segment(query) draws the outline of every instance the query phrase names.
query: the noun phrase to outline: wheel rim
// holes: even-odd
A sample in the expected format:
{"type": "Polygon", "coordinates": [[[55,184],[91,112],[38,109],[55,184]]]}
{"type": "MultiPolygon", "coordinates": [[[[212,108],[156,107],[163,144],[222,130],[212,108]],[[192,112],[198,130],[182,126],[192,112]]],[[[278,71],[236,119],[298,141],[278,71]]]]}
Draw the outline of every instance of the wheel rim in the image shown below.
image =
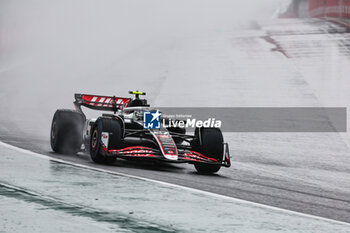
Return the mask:
{"type": "Polygon", "coordinates": [[[98,134],[97,130],[94,130],[92,137],[92,139],[91,144],[93,149],[95,149],[98,141],[98,134]]]}
{"type": "Polygon", "coordinates": [[[56,121],[54,121],[52,125],[51,138],[54,140],[56,136],[57,132],[57,130],[56,121]]]}

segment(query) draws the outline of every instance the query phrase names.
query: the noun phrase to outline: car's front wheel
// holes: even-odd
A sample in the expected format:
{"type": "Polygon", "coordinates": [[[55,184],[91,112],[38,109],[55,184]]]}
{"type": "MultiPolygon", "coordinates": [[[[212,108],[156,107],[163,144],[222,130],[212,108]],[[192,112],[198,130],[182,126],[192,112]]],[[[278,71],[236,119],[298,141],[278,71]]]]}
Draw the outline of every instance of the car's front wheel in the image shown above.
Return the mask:
{"type": "MultiPolygon", "coordinates": [[[[196,128],[195,133],[196,145],[194,145],[194,149],[199,152],[208,157],[216,159],[218,162],[222,162],[223,152],[224,148],[223,141],[223,136],[221,130],[217,128],[207,128],[201,127],[203,128],[196,128]]],[[[193,164],[198,172],[198,173],[205,174],[211,174],[215,173],[219,171],[221,167],[220,165],[212,164],[198,163],[193,164]]]]}
{"type": "Polygon", "coordinates": [[[112,163],[116,161],[116,156],[109,154],[103,151],[102,144],[102,132],[108,133],[108,145],[104,145],[109,149],[116,149],[120,148],[122,141],[122,128],[120,122],[117,120],[109,118],[98,118],[93,126],[91,131],[90,144],[90,155],[92,160],[97,163],[112,163]]]}

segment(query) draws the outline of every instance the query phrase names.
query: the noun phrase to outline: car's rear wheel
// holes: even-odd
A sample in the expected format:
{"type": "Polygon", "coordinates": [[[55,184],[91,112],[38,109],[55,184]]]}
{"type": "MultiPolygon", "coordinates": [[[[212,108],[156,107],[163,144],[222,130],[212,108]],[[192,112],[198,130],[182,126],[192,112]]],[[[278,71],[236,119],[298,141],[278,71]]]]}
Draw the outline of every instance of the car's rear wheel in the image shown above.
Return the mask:
{"type": "Polygon", "coordinates": [[[120,122],[117,120],[109,118],[98,118],[95,123],[91,130],[90,147],[90,155],[92,160],[97,163],[112,163],[116,161],[116,156],[112,155],[108,155],[107,153],[103,151],[101,138],[102,136],[102,132],[107,132],[109,135],[108,141],[108,145],[104,145],[109,149],[118,149],[121,147],[122,139],[122,128],[120,122]]]}
{"type": "MultiPolygon", "coordinates": [[[[223,136],[221,130],[217,128],[205,128],[196,128],[195,132],[196,144],[194,145],[194,149],[199,152],[208,157],[216,159],[218,162],[222,162],[223,152],[224,148],[223,143],[223,136]]],[[[210,174],[215,173],[219,171],[221,167],[220,165],[212,164],[198,163],[193,164],[198,172],[198,173],[205,174],[210,174]]]]}
{"type": "Polygon", "coordinates": [[[83,129],[85,120],[85,116],[81,113],[77,111],[73,110],[65,109],[58,109],[55,113],[52,121],[50,139],[51,148],[56,152],[66,154],[75,154],[80,151],[83,141],[83,129]]]}

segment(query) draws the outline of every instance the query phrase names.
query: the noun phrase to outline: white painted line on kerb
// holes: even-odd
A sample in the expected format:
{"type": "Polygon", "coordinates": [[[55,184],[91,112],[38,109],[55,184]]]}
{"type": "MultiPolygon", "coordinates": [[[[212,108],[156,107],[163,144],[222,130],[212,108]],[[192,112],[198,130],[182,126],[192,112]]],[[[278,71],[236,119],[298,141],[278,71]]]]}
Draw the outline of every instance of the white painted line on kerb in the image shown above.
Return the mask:
{"type": "Polygon", "coordinates": [[[303,217],[310,218],[331,223],[345,225],[350,227],[350,223],[335,220],[317,216],[298,212],[276,207],[271,206],[257,203],[223,195],[201,190],[196,189],[188,187],[161,181],[151,179],[117,172],[112,171],[99,168],[92,167],[85,165],[51,157],[46,155],[41,154],[17,147],[0,141],[0,145],[13,150],[29,155],[39,158],[47,160],[61,163],[69,165],[80,168],[85,169],[117,175],[131,178],[155,183],[162,185],[181,189],[196,193],[198,193],[220,199],[230,200],[235,202],[254,206],[263,208],[282,212],[292,214],[303,217]]]}

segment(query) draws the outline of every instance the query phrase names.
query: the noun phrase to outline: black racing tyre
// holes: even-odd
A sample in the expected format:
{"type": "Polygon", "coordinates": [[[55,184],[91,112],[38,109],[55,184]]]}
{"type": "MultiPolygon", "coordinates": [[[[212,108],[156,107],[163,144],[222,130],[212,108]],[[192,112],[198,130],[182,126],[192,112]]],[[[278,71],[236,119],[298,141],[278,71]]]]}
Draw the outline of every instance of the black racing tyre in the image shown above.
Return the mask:
{"type": "Polygon", "coordinates": [[[98,118],[95,123],[91,130],[90,145],[90,154],[91,158],[94,162],[99,163],[109,164],[115,162],[117,156],[105,155],[101,143],[101,132],[109,132],[108,149],[120,149],[122,142],[122,127],[119,121],[115,119],[107,118],[98,118]]]}
{"type": "MultiPolygon", "coordinates": [[[[222,162],[223,152],[224,148],[223,141],[223,136],[221,130],[217,128],[196,128],[195,132],[196,144],[194,149],[204,155],[215,159],[219,161],[217,162],[222,162]]],[[[205,174],[210,174],[215,173],[219,171],[221,167],[220,165],[207,164],[201,163],[195,163],[194,165],[198,173],[205,174]]]]}
{"type": "Polygon", "coordinates": [[[74,110],[64,109],[58,109],[55,113],[52,121],[50,139],[51,148],[56,152],[64,154],[75,154],[80,151],[83,141],[83,129],[85,121],[85,116],[80,112],[74,110]]]}
{"type": "MultiPolygon", "coordinates": [[[[177,127],[168,127],[167,130],[171,133],[169,134],[176,133],[173,135],[180,134],[186,134],[186,130],[185,128],[177,127]]],[[[174,136],[173,139],[174,141],[177,145],[182,143],[185,140],[182,138],[174,136]]]]}

